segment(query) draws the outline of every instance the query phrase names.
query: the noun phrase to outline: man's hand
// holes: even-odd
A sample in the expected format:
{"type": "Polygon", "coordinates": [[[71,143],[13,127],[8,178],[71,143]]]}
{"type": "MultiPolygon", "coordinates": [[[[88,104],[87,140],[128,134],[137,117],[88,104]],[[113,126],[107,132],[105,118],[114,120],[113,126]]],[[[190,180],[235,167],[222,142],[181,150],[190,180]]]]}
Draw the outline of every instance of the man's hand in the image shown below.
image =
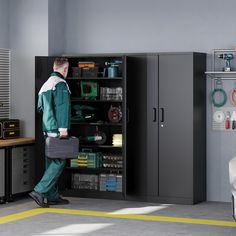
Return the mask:
{"type": "Polygon", "coordinates": [[[60,132],[59,137],[60,138],[68,138],[68,134],[67,130],[62,130],[64,131],[58,131],[60,132]]]}

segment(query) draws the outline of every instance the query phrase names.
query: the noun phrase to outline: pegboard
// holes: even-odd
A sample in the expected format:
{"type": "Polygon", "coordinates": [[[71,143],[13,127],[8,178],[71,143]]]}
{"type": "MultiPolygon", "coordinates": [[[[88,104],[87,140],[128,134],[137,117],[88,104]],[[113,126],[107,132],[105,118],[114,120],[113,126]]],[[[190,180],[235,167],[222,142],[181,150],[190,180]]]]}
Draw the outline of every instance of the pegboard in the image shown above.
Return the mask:
{"type": "MultiPolygon", "coordinates": [[[[236,88],[236,78],[221,78],[220,80],[222,83],[221,88],[226,92],[227,98],[226,104],[220,107],[216,107],[212,102],[212,98],[211,95],[212,91],[216,88],[218,88],[216,84],[216,78],[215,78],[211,80],[211,90],[210,97],[209,95],[212,105],[212,114],[211,118],[212,122],[212,129],[214,130],[227,131],[227,132],[231,131],[236,132],[236,129],[232,129],[232,114],[235,113],[235,121],[236,119],[236,106],[232,105],[230,101],[230,95],[229,97],[230,91],[234,88],[236,88]],[[226,119],[229,119],[229,127],[227,130],[225,123],[226,123],[226,119]]],[[[222,101],[222,94],[216,94],[215,99],[217,102],[222,101]]],[[[234,100],[236,101],[236,94],[235,92],[234,100]]]]}

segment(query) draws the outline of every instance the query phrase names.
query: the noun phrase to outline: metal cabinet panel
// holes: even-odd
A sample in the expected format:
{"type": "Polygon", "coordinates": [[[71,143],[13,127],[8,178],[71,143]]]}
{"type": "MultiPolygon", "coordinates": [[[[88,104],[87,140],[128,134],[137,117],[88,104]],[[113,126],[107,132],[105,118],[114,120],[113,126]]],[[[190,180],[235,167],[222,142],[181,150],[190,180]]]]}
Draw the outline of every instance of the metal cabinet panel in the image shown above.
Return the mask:
{"type": "Polygon", "coordinates": [[[158,197],[158,55],[156,54],[148,55],[135,55],[127,57],[127,105],[129,112],[127,127],[127,193],[131,196],[145,201],[147,197],[158,197]]]}
{"type": "Polygon", "coordinates": [[[0,149],[0,197],[4,197],[5,195],[5,149],[0,149]]]}
{"type": "Polygon", "coordinates": [[[159,139],[159,197],[188,198],[193,198],[193,54],[168,54],[159,56],[159,139]]]}

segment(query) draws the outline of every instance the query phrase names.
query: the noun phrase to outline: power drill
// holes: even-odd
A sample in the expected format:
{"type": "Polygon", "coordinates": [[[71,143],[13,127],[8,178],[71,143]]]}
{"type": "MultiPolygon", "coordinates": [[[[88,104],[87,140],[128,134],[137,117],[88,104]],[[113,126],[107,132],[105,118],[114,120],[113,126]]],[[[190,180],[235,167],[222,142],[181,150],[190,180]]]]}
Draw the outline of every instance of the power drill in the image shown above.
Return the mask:
{"type": "Polygon", "coordinates": [[[220,54],[219,53],[218,58],[224,59],[222,60],[225,60],[225,67],[223,67],[223,71],[228,72],[232,71],[231,70],[230,61],[234,58],[233,54],[225,53],[224,54],[220,54]]]}

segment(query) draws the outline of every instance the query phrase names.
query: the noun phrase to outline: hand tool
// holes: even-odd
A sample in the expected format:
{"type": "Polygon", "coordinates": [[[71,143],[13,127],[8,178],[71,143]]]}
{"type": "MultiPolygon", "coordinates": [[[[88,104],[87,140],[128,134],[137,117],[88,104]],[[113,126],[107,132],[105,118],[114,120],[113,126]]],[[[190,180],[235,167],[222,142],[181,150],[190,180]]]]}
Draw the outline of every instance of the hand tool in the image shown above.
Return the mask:
{"type": "Polygon", "coordinates": [[[232,125],[232,129],[236,129],[236,111],[233,111],[231,117],[232,125]]]}
{"type": "Polygon", "coordinates": [[[225,64],[226,63],[224,67],[223,66],[223,71],[228,72],[232,70],[230,63],[230,62],[234,57],[234,55],[230,53],[222,53],[224,54],[220,54],[219,53],[218,58],[224,59],[222,60],[225,60],[225,64]]]}
{"type": "Polygon", "coordinates": [[[225,129],[230,129],[230,113],[228,110],[226,113],[225,127],[225,129]]]}

